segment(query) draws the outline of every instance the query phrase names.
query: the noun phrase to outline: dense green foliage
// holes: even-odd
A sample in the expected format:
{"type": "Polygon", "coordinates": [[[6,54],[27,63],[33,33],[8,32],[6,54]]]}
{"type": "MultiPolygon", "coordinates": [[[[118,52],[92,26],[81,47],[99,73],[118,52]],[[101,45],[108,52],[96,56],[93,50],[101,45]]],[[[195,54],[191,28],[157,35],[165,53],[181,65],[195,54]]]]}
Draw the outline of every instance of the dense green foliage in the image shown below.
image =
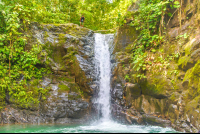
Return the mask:
{"type": "Polygon", "coordinates": [[[84,14],[85,20],[84,27],[87,27],[93,30],[106,30],[115,28],[120,25],[122,21],[128,7],[132,2],[132,0],[114,0],[111,4],[106,0],[14,0],[10,1],[6,0],[1,0],[0,5],[0,27],[1,25],[0,34],[0,94],[1,92],[0,101],[0,109],[4,105],[6,101],[17,104],[22,107],[28,107],[34,104],[38,104],[43,94],[47,93],[47,90],[33,85],[37,85],[41,79],[44,73],[48,71],[47,69],[42,67],[40,62],[41,60],[37,55],[42,55],[42,51],[41,45],[34,44],[31,50],[26,48],[29,36],[28,37],[29,26],[31,22],[62,24],[65,23],[72,23],[79,24],[80,15],[84,14]]]}
{"type": "MultiPolygon", "coordinates": [[[[111,3],[106,0],[14,0],[10,1],[4,0],[0,4],[0,27],[1,25],[0,34],[0,63],[0,75],[1,83],[0,81],[1,94],[0,101],[5,102],[6,94],[9,94],[11,98],[10,101],[15,101],[17,103],[28,106],[29,102],[38,103],[39,101],[39,96],[47,91],[45,89],[33,88],[28,88],[27,83],[33,79],[40,79],[42,76],[42,72],[48,71],[41,67],[38,67],[40,60],[37,55],[41,53],[41,47],[36,44],[31,50],[26,50],[27,38],[29,37],[24,34],[28,29],[30,22],[49,23],[72,23],[79,24],[80,16],[83,14],[85,18],[84,26],[93,30],[102,30],[115,29],[119,26],[123,25],[124,21],[131,16],[134,20],[129,24],[135,27],[140,33],[137,40],[131,45],[133,61],[133,68],[137,73],[133,76],[140,79],[146,76],[138,70],[147,70],[147,65],[151,65],[152,63],[145,60],[147,56],[146,49],[155,52],[159,45],[164,42],[163,33],[164,35],[164,23],[163,18],[166,13],[166,9],[169,4],[171,8],[179,8],[179,2],[172,0],[140,0],[138,11],[126,14],[128,7],[136,0],[115,0],[111,3]]],[[[159,57],[160,62],[166,63],[162,57],[159,57]]],[[[126,75],[126,79],[130,79],[130,76],[126,75]]]]}
{"type": "Polygon", "coordinates": [[[112,29],[119,25],[119,21],[122,20],[126,12],[126,10],[134,0],[113,0],[113,3],[110,3],[106,0],[14,0],[10,1],[4,0],[2,1],[5,2],[5,5],[14,5],[18,4],[22,5],[25,9],[30,11],[30,16],[32,21],[34,21],[42,23],[57,23],[61,24],[66,23],[74,23],[79,25],[80,18],[82,14],[83,14],[85,18],[85,22],[84,26],[93,30],[105,30],[112,29]]]}
{"type": "MultiPolygon", "coordinates": [[[[127,18],[131,16],[134,18],[130,25],[135,27],[140,33],[137,39],[138,40],[133,43],[135,44],[131,44],[131,47],[133,51],[132,55],[133,59],[133,65],[134,63],[133,69],[139,73],[137,74],[133,74],[135,78],[136,77],[140,79],[142,78],[146,78],[146,77],[143,73],[139,72],[139,70],[143,70],[143,71],[147,69],[147,66],[153,64],[149,61],[146,61],[147,55],[147,50],[152,51],[150,52],[155,52],[164,41],[164,33],[165,35],[164,28],[165,30],[164,23],[164,16],[167,12],[166,10],[168,5],[172,8],[177,8],[179,7],[179,3],[178,1],[170,0],[141,0],[139,4],[138,12],[134,12],[126,15],[127,18]]],[[[166,66],[166,62],[162,58],[161,56],[160,61],[162,61],[166,66]]]]}
{"type": "Polygon", "coordinates": [[[5,102],[5,98],[6,94],[9,95],[9,101],[13,103],[19,104],[20,106],[27,107],[34,104],[38,103],[38,97],[45,93],[47,91],[44,89],[38,89],[40,88],[33,89],[28,87],[27,82],[34,78],[39,80],[42,76],[42,72],[46,72],[46,68],[38,68],[37,65],[41,63],[38,57],[38,54],[41,53],[41,46],[35,44],[31,50],[26,50],[25,47],[27,43],[27,36],[23,33],[28,29],[27,27],[30,22],[31,14],[30,15],[31,10],[27,9],[23,6],[18,4],[14,6],[4,6],[1,2],[0,7],[1,12],[0,16],[1,18],[0,45],[0,88],[1,98],[0,96],[1,105],[5,102]]]}

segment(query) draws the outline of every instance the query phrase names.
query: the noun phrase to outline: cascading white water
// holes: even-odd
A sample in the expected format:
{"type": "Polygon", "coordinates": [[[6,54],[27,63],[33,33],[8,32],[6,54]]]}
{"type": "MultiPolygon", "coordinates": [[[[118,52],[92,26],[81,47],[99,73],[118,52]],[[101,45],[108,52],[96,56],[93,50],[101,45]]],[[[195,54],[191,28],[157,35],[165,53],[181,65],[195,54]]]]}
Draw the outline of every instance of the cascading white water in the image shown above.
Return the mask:
{"type": "MultiPolygon", "coordinates": [[[[12,133],[14,132],[21,133],[25,132],[44,133],[44,132],[49,133],[160,133],[158,132],[164,133],[168,133],[170,132],[175,133],[176,131],[170,128],[164,128],[156,126],[133,125],[126,125],[115,122],[110,119],[110,97],[110,83],[111,71],[110,58],[109,45],[112,43],[113,39],[113,35],[111,34],[101,35],[103,34],[95,34],[95,62],[97,74],[97,81],[98,79],[100,85],[99,88],[100,88],[99,95],[95,103],[99,104],[99,111],[101,112],[102,116],[101,120],[93,123],[89,125],[71,126],[61,125],[60,127],[58,124],[55,126],[50,125],[44,126],[46,125],[36,126],[37,125],[31,126],[27,126],[27,129],[24,125],[19,128],[19,126],[17,126],[17,128],[10,126],[11,125],[5,126],[9,128],[4,128],[4,130],[1,129],[4,127],[0,127],[0,132],[8,132],[12,133]]],[[[46,85],[49,81],[48,79],[44,81],[42,85],[46,85]]],[[[56,91],[58,87],[56,86],[51,87],[56,91]]]]}
{"type": "Polygon", "coordinates": [[[110,82],[111,72],[110,59],[109,44],[111,39],[112,41],[112,38],[110,38],[114,35],[108,34],[105,35],[103,34],[96,33],[95,36],[95,50],[94,48],[95,54],[95,63],[97,74],[99,77],[99,89],[100,87],[98,98],[96,104],[97,102],[99,106],[98,109],[100,112],[102,116],[101,120],[105,121],[106,120],[110,120],[110,82]]]}

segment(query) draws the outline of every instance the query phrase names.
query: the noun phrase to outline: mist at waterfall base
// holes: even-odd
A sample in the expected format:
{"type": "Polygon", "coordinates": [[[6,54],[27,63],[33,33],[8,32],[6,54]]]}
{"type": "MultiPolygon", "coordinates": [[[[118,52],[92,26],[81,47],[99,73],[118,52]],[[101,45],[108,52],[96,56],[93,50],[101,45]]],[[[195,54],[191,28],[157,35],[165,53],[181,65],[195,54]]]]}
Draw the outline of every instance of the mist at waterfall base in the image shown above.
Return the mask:
{"type": "Polygon", "coordinates": [[[156,126],[134,125],[126,125],[122,124],[112,121],[111,117],[110,102],[110,87],[111,69],[110,60],[109,43],[112,43],[113,38],[113,34],[102,34],[96,33],[95,36],[95,45],[94,49],[95,57],[95,66],[97,74],[97,79],[99,82],[99,91],[98,98],[93,102],[97,104],[97,108],[100,114],[99,119],[90,124],[73,125],[61,124],[52,124],[26,125],[8,125],[1,127],[0,128],[0,133],[15,133],[13,132],[20,133],[31,133],[29,132],[38,133],[99,133],[97,132],[104,133],[158,133],[175,133],[176,131],[171,128],[164,128],[156,126]]]}

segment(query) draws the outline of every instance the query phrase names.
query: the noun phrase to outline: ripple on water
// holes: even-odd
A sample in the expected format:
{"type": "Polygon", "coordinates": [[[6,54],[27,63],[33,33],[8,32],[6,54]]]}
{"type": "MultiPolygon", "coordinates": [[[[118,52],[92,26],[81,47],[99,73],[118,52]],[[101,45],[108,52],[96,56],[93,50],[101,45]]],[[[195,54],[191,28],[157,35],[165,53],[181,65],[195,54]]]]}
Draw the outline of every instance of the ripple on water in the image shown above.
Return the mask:
{"type": "Polygon", "coordinates": [[[136,125],[125,125],[121,124],[111,121],[105,121],[103,122],[95,122],[90,125],[66,125],[62,124],[44,125],[13,125],[1,126],[0,129],[0,133],[179,133],[171,128],[163,128],[158,126],[154,126],[136,125]]]}

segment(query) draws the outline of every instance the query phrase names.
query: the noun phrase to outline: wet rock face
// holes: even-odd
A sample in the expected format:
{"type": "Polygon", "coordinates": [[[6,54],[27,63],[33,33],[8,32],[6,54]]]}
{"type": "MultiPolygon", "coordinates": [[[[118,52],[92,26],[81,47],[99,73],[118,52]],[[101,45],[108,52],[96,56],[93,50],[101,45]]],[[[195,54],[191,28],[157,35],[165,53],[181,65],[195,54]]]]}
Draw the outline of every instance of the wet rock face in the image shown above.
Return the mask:
{"type": "Polygon", "coordinates": [[[200,35],[197,35],[194,37],[188,42],[184,45],[182,54],[185,55],[179,59],[179,68],[183,70],[184,71],[186,71],[191,68],[198,62],[200,55],[200,35]]]}
{"type": "Polygon", "coordinates": [[[42,63],[41,66],[45,66],[50,68],[53,73],[46,76],[40,80],[39,85],[29,85],[30,89],[32,86],[39,88],[47,89],[50,91],[48,93],[40,97],[40,102],[37,108],[29,108],[25,110],[22,110],[16,107],[14,109],[13,107],[4,109],[1,113],[0,119],[0,123],[6,124],[13,123],[77,123],[86,122],[90,116],[91,112],[91,105],[90,98],[97,88],[98,84],[94,83],[96,75],[94,71],[94,42],[93,31],[86,28],[79,27],[79,26],[74,24],[70,24],[52,25],[54,24],[41,25],[37,23],[34,23],[30,26],[32,38],[29,39],[26,49],[31,49],[32,45],[38,43],[42,46],[43,50],[42,49],[43,55],[39,55],[42,63]],[[48,54],[49,58],[46,58],[48,54]]]}
{"type": "MultiPolygon", "coordinates": [[[[170,62],[170,67],[166,69],[148,70],[145,73],[146,79],[139,81],[134,80],[130,75],[137,73],[131,68],[135,65],[130,65],[130,56],[132,49],[127,45],[132,43],[131,40],[137,39],[137,31],[131,30],[133,36],[129,37],[131,27],[120,27],[114,41],[115,45],[114,50],[111,56],[112,70],[112,78],[111,82],[112,92],[111,90],[112,114],[113,118],[119,121],[131,124],[145,124],[158,125],[166,127],[170,126],[179,131],[186,132],[196,132],[200,129],[199,106],[200,98],[198,93],[200,80],[199,77],[199,72],[200,42],[199,15],[197,11],[198,0],[189,1],[185,0],[182,4],[182,14],[181,19],[183,20],[180,28],[180,19],[178,19],[178,12],[174,13],[176,9],[167,10],[174,14],[170,21],[170,17],[166,15],[164,18],[168,34],[166,38],[170,43],[162,46],[164,50],[169,56],[173,52],[180,52],[180,55],[177,59],[170,62]],[[173,70],[178,70],[179,73],[175,75],[169,74],[173,70]],[[188,37],[179,38],[184,35],[188,37]],[[178,40],[179,44],[176,44],[178,40]],[[165,72],[167,76],[164,76],[165,72]],[[129,76],[129,78],[125,76],[129,76]]],[[[137,13],[137,3],[134,3],[129,9],[128,11],[137,13]]]]}
{"type": "Polygon", "coordinates": [[[111,104],[112,109],[111,111],[113,120],[114,120],[124,123],[128,123],[126,119],[124,118],[126,117],[125,112],[126,107],[125,104],[125,99],[123,98],[124,94],[124,90],[121,84],[120,83],[116,83],[115,87],[111,89],[111,100],[112,106],[111,104]]]}
{"type": "Polygon", "coordinates": [[[37,111],[35,112],[27,110],[19,110],[19,109],[17,110],[11,107],[6,108],[5,110],[1,111],[1,116],[0,116],[1,118],[0,123],[2,124],[6,124],[21,123],[30,123],[28,122],[34,123],[38,123],[40,120],[39,116],[39,112],[37,111]]]}
{"type": "Polygon", "coordinates": [[[132,84],[134,83],[126,83],[126,92],[127,96],[126,94],[127,98],[132,99],[134,99],[140,96],[142,92],[142,91],[139,84],[138,83],[132,84]]]}
{"type": "Polygon", "coordinates": [[[51,92],[52,95],[48,97],[48,99],[47,100],[42,102],[40,106],[40,113],[44,119],[44,122],[53,122],[60,123],[56,120],[62,120],[62,123],[69,123],[69,119],[73,124],[73,119],[80,119],[85,117],[88,116],[89,112],[88,110],[90,104],[86,101],[82,99],[80,95],[74,92],[71,92],[67,93],[63,92],[55,93],[58,89],[59,88],[54,85],[50,85],[50,86],[54,86],[55,90],[51,92]]]}
{"type": "Polygon", "coordinates": [[[133,42],[134,42],[135,39],[137,39],[137,37],[139,34],[138,30],[137,32],[135,28],[135,27],[130,26],[126,25],[125,27],[125,25],[122,27],[120,27],[116,35],[114,42],[115,45],[114,52],[118,52],[122,50],[125,50],[125,46],[126,47],[133,42]]]}
{"type": "Polygon", "coordinates": [[[73,119],[79,119],[88,116],[90,104],[89,102],[82,99],[83,98],[88,99],[93,93],[93,89],[89,86],[93,84],[94,79],[95,81],[94,62],[94,54],[93,49],[94,41],[93,32],[88,29],[79,27],[79,26],[74,24],[58,25],[52,25],[44,25],[43,29],[39,30],[35,29],[35,33],[34,37],[40,41],[38,42],[43,42],[49,49],[48,45],[49,45],[52,53],[50,56],[50,66],[57,77],[54,79],[54,83],[50,84],[53,91],[50,92],[51,95],[46,99],[48,100],[44,102],[40,105],[43,105],[41,113],[45,117],[54,119],[54,121],[59,122],[59,120],[69,123],[70,121],[73,122],[73,119]],[[68,92],[64,91],[60,91],[61,88],[60,83],[61,83],[69,88],[68,92]],[[66,77],[70,77],[74,80],[71,81],[65,80],[61,80],[58,78],[64,78],[66,77]],[[79,90],[83,90],[81,91],[88,95],[84,97],[79,90]],[[44,38],[37,38],[42,37],[44,38]]]}
{"type": "Polygon", "coordinates": [[[62,73],[67,72],[71,75],[74,76],[75,74],[75,82],[79,83],[83,88],[87,92],[91,94],[92,94],[92,88],[90,91],[90,87],[85,84],[95,80],[94,63],[94,42],[93,31],[92,31],[88,29],[79,27],[78,25],[73,24],[69,24],[67,25],[61,25],[57,26],[51,25],[45,25],[43,29],[45,30],[42,30],[36,31],[34,36],[41,42],[44,40],[44,42],[46,46],[50,45],[51,47],[51,51],[52,55],[50,55],[50,59],[52,64],[50,65],[54,72],[55,73],[62,73]],[[46,35],[46,38],[42,39],[38,38],[38,32],[42,37],[46,35]]]}
{"type": "Polygon", "coordinates": [[[149,124],[165,127],[171,127],[171,121],[169,120],[164,119],[156,117],[157,116],[153,116],[144,114],[142,119],[144,119],[142,120],[148,124],[149,124]]]}
{"type": "Polygon", "coordinates": [[[11,107],[6,109],[1,112],[0,121],[0,123],[4,124],[21,123],[79,123],[84,121],[88,121],[89,113],[88,109],[89,107],[89,103],[81,99],[80,97],[79,99],[77,94],[73,92],[67,94],[64,93],[52,96],[48,96],[50,97],[45,101],[40,103],[40,109],[37,111],[23,110],[19,109],[15,109],[11,107]]]}

